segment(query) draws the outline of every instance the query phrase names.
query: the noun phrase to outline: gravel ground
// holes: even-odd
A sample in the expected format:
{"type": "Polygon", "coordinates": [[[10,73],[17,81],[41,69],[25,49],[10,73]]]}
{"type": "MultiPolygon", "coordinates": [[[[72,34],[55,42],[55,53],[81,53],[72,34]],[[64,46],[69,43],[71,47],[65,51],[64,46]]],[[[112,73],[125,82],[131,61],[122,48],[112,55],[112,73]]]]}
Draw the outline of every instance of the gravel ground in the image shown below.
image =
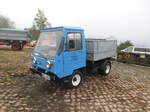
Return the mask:
{"type": "MultiPolygon", "coordinates": [[[[27,69],[29,64],[28,59],[30,55],[30,51],[26,50],[18,52],[14,52],[7,50],[0,51],[0,56],[2,57],[6,54],[5,60],[1,60],[0,67],[2,67],[2,63],[6,63],[6,62],[10,63],[14,63],[14,69],[8,69],[7,70],[0,69],[0,112],[60,112],[78,112],[76,111],[83,112],[150,112],[150,68],[146,67],[131,65],[115,62],[112,63],[112,70],[109,76],[105,77],[101,77],[101,76],[92,74],[85,76],[84,80],[82,84],[79,88],[70,90],[66,88],[62,85],[56,84],[52,82],[47,81],[35,74],[31,74],[27,69]],[[17,65],[14,60],[10,60],[10,55],[16,56],[18,62],[23,62],[17,65]],[[18,58],[26,55],[24,58],[18,58]]],[[[8,63],[6,67],[10,65],[8,63]]]]}
{"type": "Polygon", "coordinates": [[[143,66],[131,64],[126,64],[117,62],[113,61],[115,62],[112,62],[114,66],[112,66],[112,72],[110,73],[115,74],[116,74],[127,78],[132,80],[133,81],[141,82],[142,83],[146,84],[150,84],[150,67],[143,66]]]}

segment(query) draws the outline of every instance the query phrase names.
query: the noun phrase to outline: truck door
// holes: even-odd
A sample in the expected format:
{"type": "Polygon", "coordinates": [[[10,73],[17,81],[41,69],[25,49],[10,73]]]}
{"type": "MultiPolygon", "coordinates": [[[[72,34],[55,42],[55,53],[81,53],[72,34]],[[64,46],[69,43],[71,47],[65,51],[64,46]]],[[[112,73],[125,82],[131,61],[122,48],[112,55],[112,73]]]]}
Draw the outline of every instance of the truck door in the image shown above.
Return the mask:
{"type": "Polygon", "coordinates": [[[82,33],[78,32],[69,32],[68,34],[67,32],[66,39],[66,49],[64,53],[64,73],[67,77],[67,75],[71,75],[72,74],[74,70],[81,68],[84,66],[85,66],[85,50],[83,50],[83,37],[82,33]]]}

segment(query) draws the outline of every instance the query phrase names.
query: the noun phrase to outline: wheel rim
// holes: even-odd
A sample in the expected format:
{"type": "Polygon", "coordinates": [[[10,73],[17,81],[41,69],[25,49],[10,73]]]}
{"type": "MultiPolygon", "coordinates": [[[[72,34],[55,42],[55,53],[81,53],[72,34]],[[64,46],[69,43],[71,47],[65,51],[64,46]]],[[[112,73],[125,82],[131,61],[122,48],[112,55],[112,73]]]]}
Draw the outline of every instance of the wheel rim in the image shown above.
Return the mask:
{"type": "Polygon", "coordinates": [[[110,65],[108,63],[106,66],[106,71],[105,71],[107,75],[110,71],[110,65]]]}
{"type": "Polygon", "coordinates": [[[78,86],[80,84],[81,80],[81,76],[79,74],[75,74],[72,79],[72,85],[74,86],[78,86]]]}

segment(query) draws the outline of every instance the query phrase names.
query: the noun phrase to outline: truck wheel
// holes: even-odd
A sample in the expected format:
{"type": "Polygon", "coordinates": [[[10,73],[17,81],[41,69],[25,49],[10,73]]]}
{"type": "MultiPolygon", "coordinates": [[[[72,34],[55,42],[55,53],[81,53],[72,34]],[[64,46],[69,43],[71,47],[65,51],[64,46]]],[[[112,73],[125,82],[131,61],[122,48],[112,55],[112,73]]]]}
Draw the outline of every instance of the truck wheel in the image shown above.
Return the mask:
{"type": "Polygon", "coordinates": [[[21,44],[18,42],[13,42],[11,46],[11,49],[15,51],[20,50],[21,50],[21,44]]]}
{"type": "Polygon", "coordinates": [[[82,73],[79,71],[75,71],[72,75],[67,78],[68,79],[64,81],[65,83],[66,85],[67,83],[67,87],[72,88],[76,88],[81,84],[82,78],[82,73]]]}
{"type": "Polygon", "coordinates": [[[24,47],[24,44],[22,42],[20,45],[20,49],[21,51],[24,47]]]}
{"type": "Polygon", "coordinates": [[[109,61],[104,61],[106,62],[102,63],[100,70],[100,74],[104,75],[102,76],[106,76],[110,73],[111,67],[111,62],[109,61]]]}

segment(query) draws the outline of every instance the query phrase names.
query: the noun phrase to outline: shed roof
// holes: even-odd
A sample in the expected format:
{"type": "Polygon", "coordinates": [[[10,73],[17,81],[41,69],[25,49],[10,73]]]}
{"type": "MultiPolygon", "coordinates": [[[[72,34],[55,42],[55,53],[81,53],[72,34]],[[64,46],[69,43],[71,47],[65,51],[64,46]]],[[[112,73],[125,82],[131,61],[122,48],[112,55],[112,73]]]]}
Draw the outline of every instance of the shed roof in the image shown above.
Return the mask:
{"type": "Polygon", "coordinates": [[[134,51],[143,52],[150,52],[150,48],[139,48],[135,47],[134,50],[134,51]]]}

